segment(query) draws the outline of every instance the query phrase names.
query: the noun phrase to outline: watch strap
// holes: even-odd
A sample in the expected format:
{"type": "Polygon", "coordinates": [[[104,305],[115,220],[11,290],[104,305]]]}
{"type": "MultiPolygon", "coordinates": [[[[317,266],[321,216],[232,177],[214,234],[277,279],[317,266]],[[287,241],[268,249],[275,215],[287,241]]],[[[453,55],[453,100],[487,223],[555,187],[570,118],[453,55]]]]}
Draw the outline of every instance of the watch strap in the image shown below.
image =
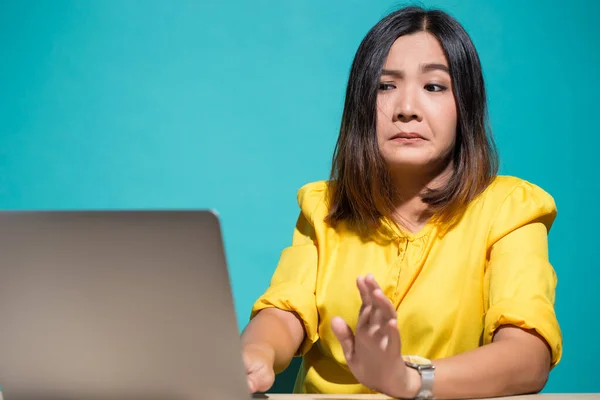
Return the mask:
{"type": "Polygon", "coordinates": [[[419,356],[403,356],[406,365],[418,371],[421,378],[421,385],[415,399],[420,400],[433,400],[433,388],[435,372],[435,367],[430,360],[419,356]]]}
{"type": "Polygon", "coordinates": [[[433,365],[420,365],[416,368],[421,377],[421,386],[419,391],[415,399],[422,400],[429,400],[433,399],[433,394],[434,372],[435,369],[433,365]]]}

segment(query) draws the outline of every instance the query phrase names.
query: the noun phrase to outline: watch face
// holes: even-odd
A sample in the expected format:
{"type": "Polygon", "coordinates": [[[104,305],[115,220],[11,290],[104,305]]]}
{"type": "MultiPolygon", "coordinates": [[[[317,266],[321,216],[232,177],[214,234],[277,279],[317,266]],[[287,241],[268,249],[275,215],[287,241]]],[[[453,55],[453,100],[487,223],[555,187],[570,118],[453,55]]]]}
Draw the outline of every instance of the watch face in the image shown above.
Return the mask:
{"type": "Polygon", "coordinates": [[[414,355],[404,355],[403,358],[405,362],[414,365],[430,365],[432,364],[430,360],[426,358],[420,356],[414,355]]]}

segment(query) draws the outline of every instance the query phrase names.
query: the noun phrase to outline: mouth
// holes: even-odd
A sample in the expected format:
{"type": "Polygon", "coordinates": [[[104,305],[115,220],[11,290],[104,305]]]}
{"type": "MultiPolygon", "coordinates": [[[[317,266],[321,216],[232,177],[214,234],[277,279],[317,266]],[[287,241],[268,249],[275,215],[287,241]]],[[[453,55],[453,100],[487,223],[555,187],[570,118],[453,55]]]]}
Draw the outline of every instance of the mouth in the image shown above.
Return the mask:
{"type": "Polygon", "coordinates": [[[406,141],[410,141],[425,140],[424,137],[419,134],[415,132],[398,132],[398,133],[392,136],[390,140],[406,141]]]}

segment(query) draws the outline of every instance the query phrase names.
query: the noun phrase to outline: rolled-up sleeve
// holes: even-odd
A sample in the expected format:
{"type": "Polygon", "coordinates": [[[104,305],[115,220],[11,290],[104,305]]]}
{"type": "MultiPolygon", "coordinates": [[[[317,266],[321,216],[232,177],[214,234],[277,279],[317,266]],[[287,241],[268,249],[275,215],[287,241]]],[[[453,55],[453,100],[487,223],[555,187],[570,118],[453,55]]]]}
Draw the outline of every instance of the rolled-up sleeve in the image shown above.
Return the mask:
{"type": "Polygon", "coordinates": [[[318,339],[318,316],[315,293],[318,260],[314,229],[301,212],[296,225],[291,246],[284,249],[281,254],[279,261],[268,288],[255,302],[252,309],[251,319],[261,310],[272,307],[287,311],[293,312],[302,320],[306,336],[298,350],[297,355],[304,355],[318,339]]]}
{"type": "Polygon", "coordinates": [[[496,330],[503,325],[511,325],[526,329],[535,330],[548,344],[552,353],[552,368],[560,361],[562,354],[562,335],[556,316],[554,307],[557,276],[548,256],[548,233],[556,215],[556,207],[552,197],[535,185],[524,183],[513,189],[501,205],[490,233],[489,261],[486,268],[485,277],[487,291],[484,295],[486,310],[484,325],[484,344],[491,343],[496,330]]]}

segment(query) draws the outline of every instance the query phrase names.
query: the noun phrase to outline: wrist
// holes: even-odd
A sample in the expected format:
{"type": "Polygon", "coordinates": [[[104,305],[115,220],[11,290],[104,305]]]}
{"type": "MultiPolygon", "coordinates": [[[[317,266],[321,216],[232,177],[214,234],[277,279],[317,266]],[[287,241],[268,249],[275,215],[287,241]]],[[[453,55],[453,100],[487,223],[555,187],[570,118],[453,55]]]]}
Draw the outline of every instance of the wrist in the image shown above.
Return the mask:
{"type": "Polygon", "coordinates": [[[386,394],[394,398],[401,399],[412,399],[417,396],[421,388],[421,375],[416,369],[410,368],[403,362],[399,364],[395,373],[391,374],[391,380],[389,384],[390,390],[386,394]]]}
{"type": "Polygon", "coordinates": [[[407,367],[408,371],[407,370],[406,387],[405,386],[406,394],[406,398],[414,399],[419,394],[421,387],[422,383],[422,379],[420,373],[415,369],[407,367]]]}

